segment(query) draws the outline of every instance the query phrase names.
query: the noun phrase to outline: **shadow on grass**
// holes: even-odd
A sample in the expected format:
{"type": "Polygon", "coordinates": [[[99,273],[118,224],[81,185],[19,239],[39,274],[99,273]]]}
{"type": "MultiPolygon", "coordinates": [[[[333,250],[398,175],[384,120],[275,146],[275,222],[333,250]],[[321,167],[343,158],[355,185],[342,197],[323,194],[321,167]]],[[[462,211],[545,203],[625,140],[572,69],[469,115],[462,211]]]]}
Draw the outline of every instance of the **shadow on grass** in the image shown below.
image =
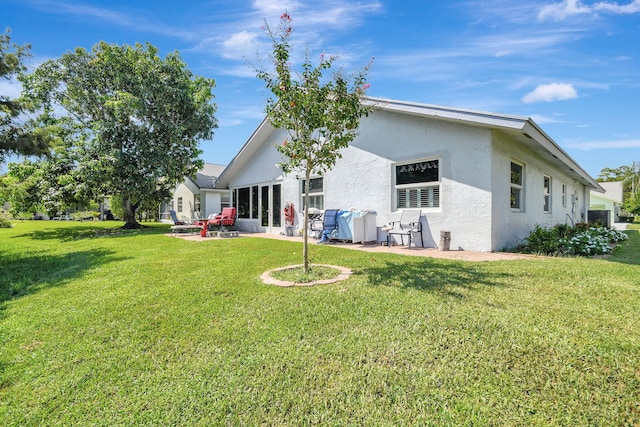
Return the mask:
{"type": "Polygon", "coordinates": [[[119,259],[112,256],[113,252],[101,249],[94,249],[90,250],[54,255],[47,253],[14,254],[8,253],[0,253],[0,296],[0,312],[4,309],[7,301],[64,284],[71,279],[79,277],[87,270],[119,259]]]}
{"type": "Polygon", "coordinates": [[[36,240],[53,240],[70,241],[89,238],[112,237],[125,237],[144,234],[166,234],[169,230],[169,226],[161,225],[145,226],[139,229],[125,229],[117,227],[106,228],[95,225],[90,225],[84,223],[80,225],[69,226],[57,228],[53,227],[33,231],[25,234],[14,236],[16,238],[22,238],[27,237],[36,240]]]}
{"type": "Polygon", "coordinates": [[[611,256],[605,258],[607,261],[635,265],[640,265],[640,230],[636,229],[628,229],[626,232],[629,238],[618,247],[611,256]]]}
{"type": "Polygon", "coordinates": [[[359,273],[365,275],[371,284],[379,286],[395,286],[426,291],[437,292],[456,297],[463,297],[462,290],[471,289],[479,285],[488,286],[505,286],[505,281],[500,279],[510,276],[506,274],[488,272],[475,263],[451,262],[442,262],[430,260],[422,260],[413,262],[394,262],[388,261],[383,264],[361,269],[359,273]]]}

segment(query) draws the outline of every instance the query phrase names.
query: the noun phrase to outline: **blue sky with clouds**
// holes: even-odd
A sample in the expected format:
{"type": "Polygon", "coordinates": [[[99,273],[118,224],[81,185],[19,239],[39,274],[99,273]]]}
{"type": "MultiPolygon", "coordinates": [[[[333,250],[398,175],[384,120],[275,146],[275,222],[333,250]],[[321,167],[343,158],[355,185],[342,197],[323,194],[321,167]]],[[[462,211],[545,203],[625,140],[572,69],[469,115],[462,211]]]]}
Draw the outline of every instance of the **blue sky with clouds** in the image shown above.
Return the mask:
{"type": "MultiPolygon", "coordinates": [[[[242,0],[180,1],[146,0],[132,1],[62,0],[0,0],[0,27],[12,29],[12,42],[32,44],[31,67],[79,47],[90,48],[99,41],[121,44],[149,42],[159,48],[162,54],[177,50],[194,73],[216,79],[215,92],[219,125],[213,140],[202,143],[204,161],[225,164],[231,160],[262,119],[267,92],[248,62],[255,64],[256,53],[268,56],[271,47],[261,27],[265,19],[274,25],[285,9],[293,18],[295,51],[300,55],[308,48],[313,59],[323,53],[339,55],[339,64],[348,71],[360,69],[375,57],[369,76],[371,96],[442,105],[531,117],[595,178],[603,167],[616,167],[640,160],[640,0],[597,1],[577,0],[453,0],[442,2],[423,0],[242,0]]],[[[0,81],[0,93],[17,94],[19,89],[9,82],[0,81]]]]}

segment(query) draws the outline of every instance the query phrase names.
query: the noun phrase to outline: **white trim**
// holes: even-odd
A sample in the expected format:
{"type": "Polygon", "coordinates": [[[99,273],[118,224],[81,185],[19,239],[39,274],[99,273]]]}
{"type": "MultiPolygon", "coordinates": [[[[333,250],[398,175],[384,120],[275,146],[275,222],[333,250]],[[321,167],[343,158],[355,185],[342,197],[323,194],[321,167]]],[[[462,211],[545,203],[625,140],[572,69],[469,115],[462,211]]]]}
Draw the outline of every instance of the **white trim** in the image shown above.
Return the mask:
{"type": "Polygon", "coordinates": [[[552,205],[553,199],[552,194],[552,190],[553,180],[551,176],[547,174],[543,174],[543,212],[546,214],[551,214],[553,209],[552,205]],[[548,181],[548,186],[544,184],[547,179],[548,181]],[[546,210],[545,208],[546,205],[546,210]]]}
{"type": "Polygon", "coordinates": [[[526,210],[525,202],[526,198],[526,174],[525,163],[511,158],[509,165],[509,206],[512,212],[520,213],[524,213],[526,210]],[[521,170],[520,175],[520,184],[513,183],[511,179],[512,165],[513,164],[520,166],[521,170]],[[511,204],[511,191],[514,189],[518,190],[518,207],[513,207],[511,204]]]}
{"type": "Polygon", "coordinates": [[[410,208],[419,208],[429,212],[439,212],[442,208],[441,198],[442,176],[442,157],[428,157],[426,158],[421,158],[409,161],[397,162],[392,163],[392,182],[393,186],[392,203],[392,211],[397,211],[410,208]],[[408,184],[397,184],[397,167],[407,165],[431,162],[436,161],[438,166],[438,175],[436,181],[426,181],[408,184]],[[418,198],[418,194],[422,195],[422,192],[425,188],[430,194],[428,197],[431,203],[436,196],[433,189],[437,189],[437,206],[421,206],[419,202],[416,206],[399,206],[398,194],[399,190],[411,190],[416,188],[416,198],[418,198]]]}

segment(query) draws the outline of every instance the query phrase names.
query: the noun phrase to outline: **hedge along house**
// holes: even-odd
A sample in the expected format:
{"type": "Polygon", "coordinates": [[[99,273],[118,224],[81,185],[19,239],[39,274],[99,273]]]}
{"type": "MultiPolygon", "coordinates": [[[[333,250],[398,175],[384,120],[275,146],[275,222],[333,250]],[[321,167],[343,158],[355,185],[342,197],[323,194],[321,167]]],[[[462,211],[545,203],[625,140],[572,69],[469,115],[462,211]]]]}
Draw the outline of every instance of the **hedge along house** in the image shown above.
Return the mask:
{"type": "MultiPolygon", "coordinates": [[[[333,168],[323,176],[312,177],[311,206],[319,209],[334,208],[376,211],[379,241],[386,241],[386,236],[380,228],[409,208],[421,208],[425,247],[438,247],[441,231],[450,231],[452,250],[497,251],[517,246],[537,224],[548,225],[586,221],[590,190],[603,191],[596,181],[530,119],[521,117],[391,100],[369,98],[375,107],[368,117],[361,119],[359,133],[333,168]]],[[[240,230],[281,234],[284,229],[283,206],[293,202],[298,213],[302,210],[303,180],[294,173],[284,175],[277,165],[282,160],[275,147],[286,139],[284,130],[273,128],[266,117],[218,179],[215,187],[229,189],[233,205],[238,207],[240,230]]]]}
{"type": "Polygon", "coordinates": [[[163,203],[160,208],[160,220],[166,222],[172,222],[169,211],[174,209],[179,218],[192,218],[198,215],[205,218],[212,214],[220,213],[222,208],[229,205],[229,195],[228,191],[218,189],[214,188],[217,179],[225,168],[224,165],[205,163],[203,168],[197,172],[194,177],[185,177],[183,182],[179,183],[174,190],[171,198],[163,203]]]}

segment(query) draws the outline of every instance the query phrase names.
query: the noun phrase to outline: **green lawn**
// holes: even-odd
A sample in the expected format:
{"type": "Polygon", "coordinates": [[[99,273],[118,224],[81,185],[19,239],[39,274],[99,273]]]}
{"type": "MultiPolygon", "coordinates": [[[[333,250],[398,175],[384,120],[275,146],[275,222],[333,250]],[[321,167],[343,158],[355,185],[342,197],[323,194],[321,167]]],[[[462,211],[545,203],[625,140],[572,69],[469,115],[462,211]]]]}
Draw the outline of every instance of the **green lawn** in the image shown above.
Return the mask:
{"type": "Polygon", "coordinates": [[[351,278],[338,284],[303,288],[283,288],[261,284],[258,276],[267,269],[301,263],[301,243],[244,237],[195,243],[165,236],[166,225],[129,233],[101,233],[118,223],[26,222],[0,231],[0,425],[155,425],[369,425],[492,425],[622,426],[640,424],[640,226],[629,231],[630,240],[609,259],[544,259],[475,263],[360,252],[328,246],[312,246],[313,263],[340,264],[355,271],[351,278]]]}

